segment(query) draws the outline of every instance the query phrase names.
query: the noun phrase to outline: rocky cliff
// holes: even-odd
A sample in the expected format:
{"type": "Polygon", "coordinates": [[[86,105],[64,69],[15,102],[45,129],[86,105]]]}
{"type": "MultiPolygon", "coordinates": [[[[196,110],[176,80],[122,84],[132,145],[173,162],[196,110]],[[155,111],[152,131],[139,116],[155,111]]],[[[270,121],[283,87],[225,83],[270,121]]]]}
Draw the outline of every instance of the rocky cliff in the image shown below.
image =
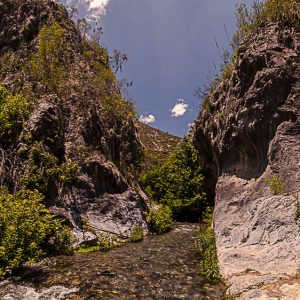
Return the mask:
{"type": "Polygon", "coordinates": [[[236,63],[231,78],[220,83],[208,99],[196,121],[194,136],[194,142],[204,158],[206,168],[211,172],[210,183],[215,189],[214,229],[217,239],[218,258],[222,274],[229,286],[229,292],[234,295],[239,295],[241,299],[299,299],[300,284],[296,284],[289,288],[285,281],[294,280],[300,266],[300,222],[299,217],[300,163],[300,34],[293,28],[280,24],[265,24],[246,38],[239,49],[236,63]],[[269,179],[269,184],[278,185],[284,180],[284,190],[272,192],[267,183],[269,179]]]}
{"type": "Polygon", "coordinates": [[[8,186],[11,192],[23,188],[39,189],[45,196],[46,205],[55,213],[68,220],[79,240],[94,238],[92,233],[84,232],[83,226],[115,233],[123,237],[128,236],[134,226],[142,226],[147,232],[147,226],[144,215],[148,205],[147,199],[138,186],[135,179],[142,152],[142,148],[135,125],[135,120],[131,104],[122,99],[115,76],[110,70],[107,52],[96,43],[88,40],[80,33],[77,26],[70,20],[65,8],[54,1],[40,0],[2,0],[0,4],[0,81],[4,95],[9,93],[24,98],[27,104],[26,110],[12,131],[7,132],[0,137],[1,167],[0,179],[2,185],[8,186]]]}

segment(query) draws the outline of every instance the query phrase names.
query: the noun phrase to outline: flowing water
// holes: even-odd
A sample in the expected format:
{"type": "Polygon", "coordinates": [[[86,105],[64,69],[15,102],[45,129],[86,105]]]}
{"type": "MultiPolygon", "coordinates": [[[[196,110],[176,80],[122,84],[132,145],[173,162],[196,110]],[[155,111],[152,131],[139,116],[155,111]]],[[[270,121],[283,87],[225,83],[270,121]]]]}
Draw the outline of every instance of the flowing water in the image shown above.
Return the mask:
{"type": "Polygon", "coordinates": [[[182,299],[191,300],[195,299],[200,300],[224,300],[224,287],[220,285],[212,285],[206,282],[200,274],[199,265],[199,258],[194,249],[194,239],[197,233],[197,225],[191,224],[176,224],[175,229],[169,233],[161,236],[146,237],[142,243],[130,243],[107,252],[96,252],[85,254],[78,254],[71,256],[62,256],[51,258],[47,266],[36,270],[32,270],[21,277],[18,282],[10,281],[3,282],[0,286],[0,299],[7,300],[54,300],[58,299],[81,300],[103,300],[122,299],[161,300],[166,299],[171,300],[182,299]]]}

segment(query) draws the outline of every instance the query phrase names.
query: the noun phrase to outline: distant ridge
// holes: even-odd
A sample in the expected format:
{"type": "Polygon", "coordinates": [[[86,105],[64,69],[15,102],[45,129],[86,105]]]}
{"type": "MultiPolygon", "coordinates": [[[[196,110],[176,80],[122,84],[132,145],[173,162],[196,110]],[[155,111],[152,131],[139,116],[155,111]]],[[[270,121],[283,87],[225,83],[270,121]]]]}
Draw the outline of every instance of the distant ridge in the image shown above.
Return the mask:
{"type": "Polygon", "coordinates": [[[152,127],[143,123],[137,123],[138,133],[140,135],[140,139],[144,147],[144,152],[145,156],[143,166],[143,173],[151,166],[156,167],[160,166],[165,162],[172,152],[179,148],[178,147],[182,139],[181,138],[162,131],[158,129],[152,127]]]}

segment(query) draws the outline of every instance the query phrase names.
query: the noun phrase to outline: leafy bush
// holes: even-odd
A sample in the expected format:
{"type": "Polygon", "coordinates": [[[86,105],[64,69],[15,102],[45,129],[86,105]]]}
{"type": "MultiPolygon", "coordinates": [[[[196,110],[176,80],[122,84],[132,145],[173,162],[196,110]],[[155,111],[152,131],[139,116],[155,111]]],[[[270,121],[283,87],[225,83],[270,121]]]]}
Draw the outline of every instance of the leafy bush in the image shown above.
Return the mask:
{"type": "Polygon", "coordinates": [[[214,283],[219,282],[221,278],[219,272],[218,264],[216,247],[215,242],[215,238],[212,227],[212,210],[208,208],[203,220],[203,224],[201,226],[199,235],[196,244],[196,249],[200,255],[200,264],[202,273],[209,282],[214,283]]]}
{"type": "Polygon", "coordinates": [[[167,206],[162,205],[164,206],[159,207],[157,210],[151,209],[148,215],[147,216],[147,220],[149,223],[150,228],[151,232],[158,234],[162,234],[167,232],[171,230],[173,225],[174,225],[174,222],[171,209],[167,206]]]}
{"type": "Polygon", "coordinates": [[[42,203],[44,197],[36,191],[20,190],[15,197],[9,193],[5,188],[0,191],[0,274],[2,275],[7,271],[19,267],[22,263],[35,261],[41,258],[46,252],[65,253],[69,253],[72,251],[71,244],[71,234],[69,229],[62,225],[61,221],[55,219],[49,212],[42,203]]]}
{"type": "Polygon", "coordinates": [[[29,102],[20,95],[13,96],[6,88],[0,85],[0,141],[7,143],[11,143],[17,134],[21,131],[23,125],[24,119],[28,118],[29,112],[29,102]]]}
{"type": "Polygon", "coordinates": [[[284,179],[282,179],[276,176],[274,176],[266,180],[266,182],[269,187],[269,188],[273,195],[279,195],[283,193],[284,183],[285,183],[284,179]]]}
{"type": "Polygon", "coordinates": [[[141,179],[141,184],[148,196],[159,203],[170,207],[176,220],[197,220],[201,216],[201,212],[205,210],[207,203],[205,195],[203,191],[203,182],[204,178],[201,166],[201,158],[189,139],[185,139],[182,143],[181,148],[171,156],[161,167],[149,170],[141,179]]]}
{"type": "Polygon", "coordinates": [[[135,227],[132,231],[130,237],[130,241],[133,242],[139,242],[143,240],[144,232],[143,233],[143,228],[139,227],[135,227]]]}
{"type": "Polygon", "coordinates": [[[50,238],[47,245],[47,252],[54,254],[63,254],[68,255],[74,252],[74,248],[72,247],[72,243],[73,245],[75,239],[69,227],[63,225],[61,220],[55,219],[53,219],[52,222],[51,227],[50,238]]]}

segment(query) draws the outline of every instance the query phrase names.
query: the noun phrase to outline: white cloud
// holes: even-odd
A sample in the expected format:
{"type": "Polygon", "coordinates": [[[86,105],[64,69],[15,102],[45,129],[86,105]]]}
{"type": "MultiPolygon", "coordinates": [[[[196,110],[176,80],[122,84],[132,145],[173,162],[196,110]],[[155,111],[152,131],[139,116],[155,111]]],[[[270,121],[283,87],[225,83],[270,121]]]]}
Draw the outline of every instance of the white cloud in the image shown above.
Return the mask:
{"type": "Polygon", "coordinates": [[[99,21],[101,16],[106,14],[106,10],[110,0],[59,0],[59,3],[60,2],[68,7],[69,7],[73,6],[77,8],[78,12],[78,18],[85,18],[88,20],[97,20],[99,21]]]}
{"type": "Polygon", "coordinates": [[[70,13],[72,10],[72,16],[74,20],[82,19],[86,20],[89,27],[86,32],[86,28],[82,28],[85,34],[90,38],[94,40],[99,41],[101,36],[101,17],[106,14],[107,7],[111,0],[55,0],[66,6],[70,13]],[[72,8],[75,8],[74,12],[72,8]]]}
{"type": "Polygon", "coordinates": [[[93,8],[100,8],[105,9],[109,2],[109,0],[91,0],[90,3],[90,7],[93,8]]]}
{"type": "Polygon", "coordinates": [[[139,119],[140,122],[147,124],[154,123],[156,121],[156,117],[154,115],[150,114],[147,116],[145,116],[141,115],[139,119]]]}
{"type": "Polygon", "coordinates": [[[171,115],[173,117],[178,117],[183,116],[186,112],[189,106],[188,104],[184,102],[184,99],[179,99],[176,104],[175,104],[173,108],[170,109],[171,115]]]}

